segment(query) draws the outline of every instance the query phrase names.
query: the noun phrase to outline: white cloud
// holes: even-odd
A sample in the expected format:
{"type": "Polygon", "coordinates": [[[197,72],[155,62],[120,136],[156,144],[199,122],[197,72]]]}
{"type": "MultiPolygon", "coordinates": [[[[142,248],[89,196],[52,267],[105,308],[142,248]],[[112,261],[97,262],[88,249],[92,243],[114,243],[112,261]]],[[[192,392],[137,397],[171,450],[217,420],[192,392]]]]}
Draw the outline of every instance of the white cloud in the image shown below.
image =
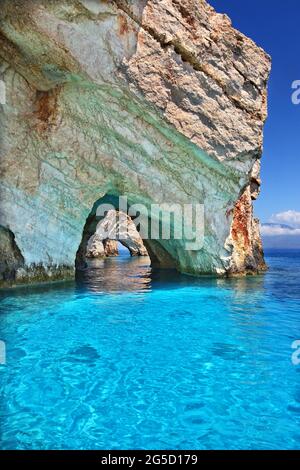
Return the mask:
{"type": "Polygon", "coordinates": [[[296,210],[289,210],[284,212],[273,214],[270,220],[270,222],[274,223],[278,223],[287,224],[297,228],[300,228],[300,212],[294,211],[296,210]]]}
{"type": "Polygon", "coordinates": [[[300,229],[293,229],[286,227],[281,227],[278,225],[262,225],[261,228],[261,232],[262,236],[279,236],[286,235],[294,237],[295,236],[300,236],[300,229]]]}

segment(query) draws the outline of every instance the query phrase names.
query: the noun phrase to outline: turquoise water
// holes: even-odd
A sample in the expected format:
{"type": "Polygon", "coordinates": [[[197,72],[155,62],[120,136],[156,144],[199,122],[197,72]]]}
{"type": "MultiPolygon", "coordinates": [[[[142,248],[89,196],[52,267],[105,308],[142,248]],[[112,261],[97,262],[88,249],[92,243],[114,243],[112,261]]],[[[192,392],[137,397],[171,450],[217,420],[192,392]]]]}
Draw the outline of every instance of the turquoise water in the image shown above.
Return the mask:
{"type": "Polygon", "coordinates": [[[105,268],[93,269],[82,279],[69,283],[31,289],[21,288],[1,293],[0,338],[7,343],[7,364],[0,367],[1,393],[0,416],[1,449],[300,449],[300,367],[292,364],[292,342],[300,337],[300,252],[270,252],[267,259],[271,269],[265,276],[230,280],[197,279],[166,272],[152,272],[145,259],[114,258],[104,262],[105,268]]]}

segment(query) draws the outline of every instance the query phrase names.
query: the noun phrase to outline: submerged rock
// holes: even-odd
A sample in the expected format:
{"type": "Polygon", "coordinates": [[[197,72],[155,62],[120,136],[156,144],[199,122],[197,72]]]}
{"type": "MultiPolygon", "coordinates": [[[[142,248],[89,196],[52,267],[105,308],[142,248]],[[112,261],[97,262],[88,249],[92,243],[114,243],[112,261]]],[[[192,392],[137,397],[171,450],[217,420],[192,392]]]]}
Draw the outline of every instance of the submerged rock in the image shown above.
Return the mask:
{"type": "Polygon", "coordinates": [[[1,107],[1,201],[0,224],[11,233],[20,256],[24,277],[37,266],[45,272],[45,276],[72,271],[86,222],[96,202],[121,195],[127,196],[129,203],[141,203],[148,207],[154,203],[205,204],[205,234],[203,247],[195,251],[186,249],[186,240],[147,240],[147,248],[152,262],[194,274],[210,273],[221,274],[257,272],[265,267],[257,224],[253,218],[252,199],[257,197],[259,190],[259,162],[262,151],[263,125],[267,115],[266,88],[270,67],[270,58],[249,39],[233,28],[228,17],[217,13],[203,0],[149,0],[137,1],[121,0],[96,2],[89,0],[48,1],[44,0],[2,0],[0,15],[0,78],[5,84],[6,101],[1,107]]]}

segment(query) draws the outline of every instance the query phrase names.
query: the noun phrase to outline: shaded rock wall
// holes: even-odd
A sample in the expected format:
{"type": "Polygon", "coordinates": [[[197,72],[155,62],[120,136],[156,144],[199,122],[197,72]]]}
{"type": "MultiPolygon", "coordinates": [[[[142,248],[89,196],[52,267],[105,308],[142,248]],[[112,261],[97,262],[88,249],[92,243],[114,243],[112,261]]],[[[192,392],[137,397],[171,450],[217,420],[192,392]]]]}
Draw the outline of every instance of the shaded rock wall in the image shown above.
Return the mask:
{"type": "Polygon", "coordinates": [[[227,16],[218,14],[203,0],[93,1],[2,0],[0,15],[0,79],[5,82],[7,100],[0,115],[1,147],[0,224],[12,233],[24,261],[24,272],[40,267],[48,273],[60,272],[62,267],[72,270],[86,220],[95,202],[106,195],[127,195],[129,203],[142,203],[148,207],[153,203],[203,203],[205,207],[205,236],[203,249],[197,251],[185,250],[185,240],[147,240],[147,248],[152,259],[165,266],[172,265],[182,272],[218,274],[256,272],[263,266],[263,258],[252,211],[252,198],[257,197],[259,183],[259,161],[262,151],[263,126],[266,116],[266,87],[270,66],[270,58],[249,39],[233,28],[227,16]]]}
{"type": "Polygon", "coordinates": [[[13,280],[17,277],[18,270],[22,268],[24,264],[24,260],[22,255],[15,241],[15,238],[12,232],[8,229],[4,227],[0,226],[0,281],[8,281],[13,280]]]}

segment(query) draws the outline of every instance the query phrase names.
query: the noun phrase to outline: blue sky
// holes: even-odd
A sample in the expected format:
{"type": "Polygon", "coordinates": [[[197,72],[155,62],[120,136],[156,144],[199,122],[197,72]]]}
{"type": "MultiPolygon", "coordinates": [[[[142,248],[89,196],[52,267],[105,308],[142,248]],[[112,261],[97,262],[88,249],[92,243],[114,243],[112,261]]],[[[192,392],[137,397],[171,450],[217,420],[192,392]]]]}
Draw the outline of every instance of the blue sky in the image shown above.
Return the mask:
{"type": "Polygon", "coordinates": [[[269,86],[269,116],[265,127],[264,150],[262,164],[262,191],[259,199],[255,204],[255,210],[262,222],[269,221],[274,214],[290,211],[296,211],[300,213],[300,154],[299,150],[300,142],[300,106],[293,105],[291,99],[292,90],[291,85],[294,80],[300,80],[300,0],[273,1],[269,0],[208,0],[218,13],[226,13],[231,19],[234,27],[253,39],[257,44],[265,49],[272,57],[272,71],[269,86]]]}

